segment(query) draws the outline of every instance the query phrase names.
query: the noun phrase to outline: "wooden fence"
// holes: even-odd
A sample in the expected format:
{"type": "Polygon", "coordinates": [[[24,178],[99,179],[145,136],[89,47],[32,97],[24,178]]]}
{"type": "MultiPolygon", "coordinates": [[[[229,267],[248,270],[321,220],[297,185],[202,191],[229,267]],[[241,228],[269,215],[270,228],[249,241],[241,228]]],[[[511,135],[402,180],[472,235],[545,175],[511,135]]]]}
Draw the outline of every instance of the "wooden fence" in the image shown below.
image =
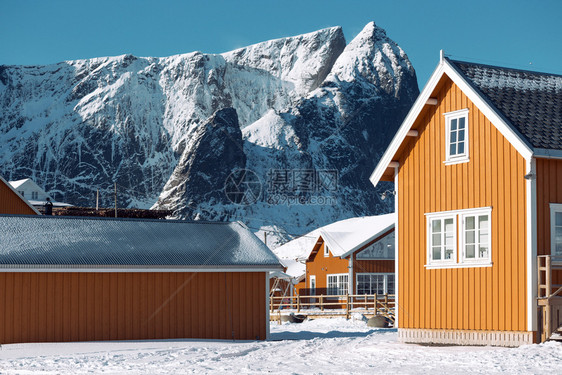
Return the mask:
{"type": "Polygon", "coordinates": [[[351,312],[357,312],[384,316],[394,323],[395,319],[394,308],[395,310],[395,296],[387,294],[382,295],[378,294],[364,295],[322,295],[288,296],[282,297],[270,296],[270,309],[271,313],[279,313],[284,310],[294,310],[298,313],[312,314],[319,309],[322,312],[330,312],[325,315],[342,315],[349,319],[351,312]]]}
{"type": "Polygon", "coordinates": [[[540,341],[543,342],[551,338],[552,334],[562,327],[562,284],[554,284],[553,271],[558,272],[562,272],[562,256],[555,256],[545,255],[543,256],[538,256],[538,296],[537,300],[540,311],[540,341]]]}

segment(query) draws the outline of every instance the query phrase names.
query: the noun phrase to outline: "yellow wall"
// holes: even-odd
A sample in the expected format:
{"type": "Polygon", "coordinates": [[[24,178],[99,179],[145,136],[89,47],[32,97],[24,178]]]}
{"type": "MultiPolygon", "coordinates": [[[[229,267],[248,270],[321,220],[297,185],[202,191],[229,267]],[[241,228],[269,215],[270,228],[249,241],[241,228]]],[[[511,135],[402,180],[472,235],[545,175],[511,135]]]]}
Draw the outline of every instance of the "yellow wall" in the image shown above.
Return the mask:
{"type": "Polygon", "coordinates": [[[399,244],[399,328],[526,331],[526,209],[525,160],[448,77],[444,76],[432,96],[438,98],[438,106],[426,106],[413,126],[419,130],[419,137],[410,140],[400,159],[398,196],[399,208],[398,240],[399,244]],[[427,255],[426,213],[491,206],[491,237],[492,267],[468,268],[426,269],[427,255]],[[469,162],[455,165],[445,165],[445,113],[469,108],[469,162]]]}

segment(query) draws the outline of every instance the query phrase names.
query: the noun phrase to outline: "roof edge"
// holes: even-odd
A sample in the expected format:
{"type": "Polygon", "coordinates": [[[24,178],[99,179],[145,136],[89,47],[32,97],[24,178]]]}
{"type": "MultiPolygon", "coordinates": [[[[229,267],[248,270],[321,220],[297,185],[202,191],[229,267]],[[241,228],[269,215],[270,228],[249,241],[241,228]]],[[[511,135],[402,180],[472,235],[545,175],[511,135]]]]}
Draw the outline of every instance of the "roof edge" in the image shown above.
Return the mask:
{"type": "Polygon", "coordinates": [[[207,265],[195,266],[191,265],[186,267],[167,265],[158,266],[146,265],[68,265],[43,264],[37,265],[14,264],[4,264],[0,266],[0,273],[5,272],[100,272],[260,272],[283,271],[282,264],[272,265],[238,265],[234,266],[224,265],[207,265]]]}
{"type": "Polygon", "coordinates": [[[364,246],[370,242],[374,240],[395,228],[395,223],[392,223],[392,224],[383,229],[372,236],[367,240],[356,246],[340,256],[338,257],[342,258],[346,258],[347,257],[364,246]]]}
{"type": "MultiPolygon", "coordinates": [[[[0,180],[13,192],[21,199],[28,206],[35,212],[38,217],[42,216],[40,212],[25,198],[20,195],[12,186],[12,185],[1,176],[0,175],[0,180]]],[[[31,217],[29,216],[31,215],[27,215],[21,214],[23,215],[16,215],[14,216],[18,216],[31,217]]],[[[30,216],[35,217],[34,214],[30,216]]]]}

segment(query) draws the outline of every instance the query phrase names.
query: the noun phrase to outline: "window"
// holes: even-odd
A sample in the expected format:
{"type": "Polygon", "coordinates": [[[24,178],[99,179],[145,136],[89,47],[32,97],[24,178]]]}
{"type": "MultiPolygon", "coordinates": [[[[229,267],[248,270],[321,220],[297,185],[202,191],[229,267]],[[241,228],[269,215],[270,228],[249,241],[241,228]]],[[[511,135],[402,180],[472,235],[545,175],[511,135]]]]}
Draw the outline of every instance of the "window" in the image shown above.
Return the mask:
{"type": "Polygon", "coordinates": [[[395,294],[394,284],[394,274],[374,273],[358,273],[356,276],[356,286],[357,294],[395,294]]]}
{"type": "Polygon", "coordinates": [[[490,219],[490,212],[483,212],[479,214],[466,214],[462,215],[463,247],[462,258],[464,262],[475,261],[490,261],[490,229],[489,225],[490,219]]]}
{"type": "Polygon", "coordinates": [[[25,192],[23,191],[18,191],[22,197],[25,197],[25,192]]]}
{"type": "Polygon", "coordinates": [[[460,163],[469,161],[468,148],[468,109],[464,109],[458,111],[447,113],[445,114],[446,128],[446,157],[445,164],[451,164],[460,163]]]}
{"type": "Polygon", "coordinates": [[[430,268],[441,267],[447,268],[458,267],[491,266],[491,208],[482,208],[426,214],[427,220],[427,264],[430,268]],[[459,250],[457,255],[457,237],[459,250]]]}
{"type": "Polygon", "coordinates": [[[357,254],[356,259],[361,260],[385,260],[383,259],[393,260],[395,257],[395,233],[394,231],[372,244],[357,254]]]}
{"type": "Polygon", "coordinates": [[[440,216],[428,219],[429,257],[429,264],[448,263],[455,262],[456,250],[456,216],[452,215],[447,216],[440,216]]]}
{"type": "Polygon", "coordinates": [[[329,249],[327,244],[325,242],[324,244],[324,257],[329,257],[329,249]]]}
{"type": "Polygon", "coordinates": [[[551,216],[551,255],[557,255],[562,256],[562,204],[552,203],[550,204],[551,216]]]}
{"type": "Polygon", "coordinates": [[[38,198],[38,192],[34,191],[32,193],[32,198],[33,200],[37,200],[38,198]]]}
{"type": "Polygon", "coordinates": [[[327,290],[328,288],[327,294],[332,295],[344,295],[348,293],[348,274],[334,274],[332,275],[327,275],[327,290]]]}
{"type": "Polygon", "coordinates": [[[315,295],[316,293],[316,279],[315,275],[310,275],[309,279],[309,283],[310,293],[311,295],[315,295]]]}

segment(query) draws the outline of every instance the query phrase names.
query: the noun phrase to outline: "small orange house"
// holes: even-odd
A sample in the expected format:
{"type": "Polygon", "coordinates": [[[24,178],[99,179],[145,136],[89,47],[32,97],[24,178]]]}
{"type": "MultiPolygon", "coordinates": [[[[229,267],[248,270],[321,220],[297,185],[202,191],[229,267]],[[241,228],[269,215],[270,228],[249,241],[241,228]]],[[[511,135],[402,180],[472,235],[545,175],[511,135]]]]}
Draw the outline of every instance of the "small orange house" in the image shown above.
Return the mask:
{"type": "Polygon", "coordinates": [[[0,344],[32,342],[56,342],[110,340],[176,339],[183,338],[243,340],[267,339],[269,332],[268,300],[269,286],[269,272],[282,269],[276,257],[260,240],[241,223],[214,223],[162,220],[16,215],[0,215],[0,344]]]}
{"type": "Polygon", "coordinates": [[[21,197],[11,185],[5,180],[0,176],[0,214],[17,214],[38,215],[40,214],[25,198],[21,197]]]}
{"type": "Polygon", "coordinates": [[[374,186],[380,181],[395,181],[397,287],[399,339],[405,342],[468,344],[516,345],[538,341],[539,316],[537,302],[537,255],[562,255],[562,76],[450,60],[442,55],[439,64],[415,103],[371,176],[374,186]]]}
{"type": "Polygon", "coordinates": [[[395,214],[388,214],[376,216],[353,218],[336,222],[313,231],[276,249],[276,255],[283,256],[298,254],[301,262],[305,264],[305,276],[302,283],[296,284],[300,296],[309,295],[382,294],[394,294],[394,232],[395,214]]]}

